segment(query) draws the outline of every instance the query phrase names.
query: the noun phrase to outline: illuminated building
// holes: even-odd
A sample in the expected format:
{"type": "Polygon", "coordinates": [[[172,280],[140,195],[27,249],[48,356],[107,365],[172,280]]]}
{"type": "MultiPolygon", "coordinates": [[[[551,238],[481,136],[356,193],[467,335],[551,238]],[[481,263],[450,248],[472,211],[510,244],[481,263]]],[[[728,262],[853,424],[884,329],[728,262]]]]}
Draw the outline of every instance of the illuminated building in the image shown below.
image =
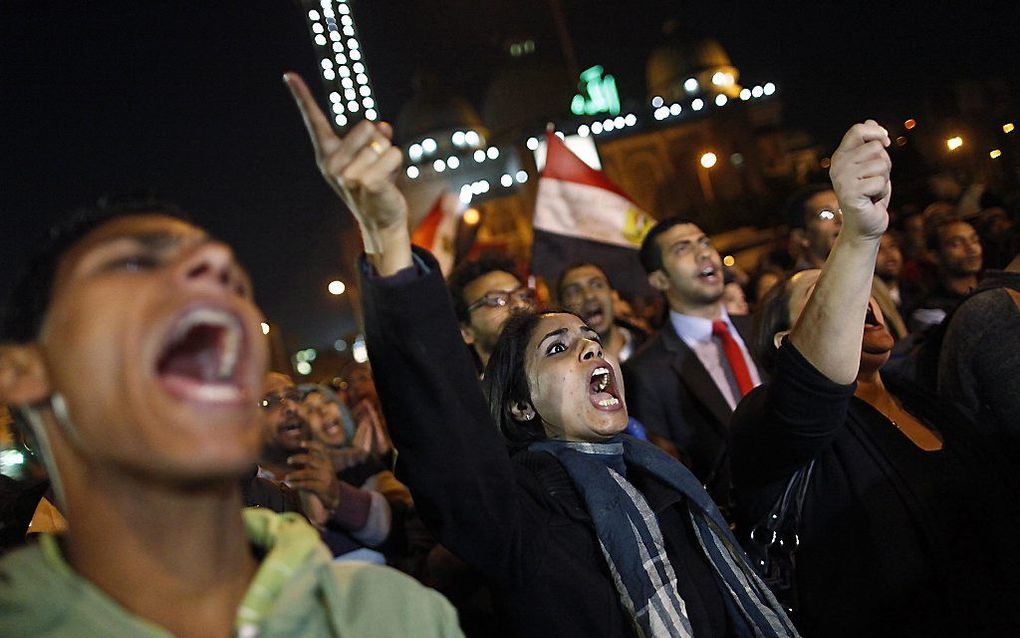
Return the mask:
{"type": "Polygon", "coordinates": [[[319,63],[320,78],[328,91],[331,114],[337,127],[341,129],[348,127],[362,118],[375,120],[379,117],[376,103],[356,26],[351,4],[346,0],[300,0],[299,4],[305,12],[309,32],[319,63]]]}

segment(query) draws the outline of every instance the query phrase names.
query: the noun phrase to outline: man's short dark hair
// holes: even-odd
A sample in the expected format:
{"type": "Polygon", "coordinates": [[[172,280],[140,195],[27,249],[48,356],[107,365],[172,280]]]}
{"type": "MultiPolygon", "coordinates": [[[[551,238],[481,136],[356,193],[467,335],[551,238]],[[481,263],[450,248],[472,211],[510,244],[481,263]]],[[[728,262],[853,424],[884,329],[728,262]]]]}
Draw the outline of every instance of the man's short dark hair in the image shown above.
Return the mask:
{"type": "Polygon", "coordinates": [[[505,272],[516,277],[520,282],[525,281],[518,272],[513,259],[502,253],[489,252],[482,255],[477,259],[465,262],[457,266],[449,276],[447,282],[457,318],[462,323],[466,324],[470,323],[470,314],[467,309],[471,301],[464,298],[464,289],[477,279],[491,272],[505,272]]]}
{"type": "Polygon", "coordinates": [[[929,250],[937,252],[941,250],[941,229],[956,223],[968,223],[953,205],[941,202],[937,202],[926,207],[922,214],[926,245],[929,250]]]}
{"type": "Polygon", "coordinates": [[[659,235],[678,225],[695,223],[690,219],[683,216],[673,216],[658,222],[647,234],[642,242],[639,252],[639,258],[643,267],[648,274],[660,270],[663,266],[661,250],[656,240],[659,235]]]}
{"type": "Polygon", "coordinates": [[[557,278],[555,287],[557,300],[562,301],[563,285],[567,275],[574,270],[584,267],[591,267],[596,269],[601,273],[608,283],[611,289],[615,289],[609,277],[602,266],[596,263],[589,261],[580,261],[571,264],[561,271],[557,278]]]}
{"type": "Polygon", "coordinates": [[[47,238],[24,266],[17,277],[0,325],[0,342],[27,343],[37,338],[46,314],[49,308],[56,271],[64,255],[83,238],[97,228],[117,218],[142,215],[164,215],[191,222],[191,218],[175,205],[152,198],[136,198],[113,201],[103,200],[94,207],[76,210],[52,227],[47,238]]]}
{"type": "Polygon", "coordinates": [[[808,214],[806,210],[807,203],[811,198],[820,193],[834,190],[832,184],[818,183],[804,186],[795,191],[787,200],[783,210],[785,219],[790,228],[805,228],[807,223],[808,214]]]}

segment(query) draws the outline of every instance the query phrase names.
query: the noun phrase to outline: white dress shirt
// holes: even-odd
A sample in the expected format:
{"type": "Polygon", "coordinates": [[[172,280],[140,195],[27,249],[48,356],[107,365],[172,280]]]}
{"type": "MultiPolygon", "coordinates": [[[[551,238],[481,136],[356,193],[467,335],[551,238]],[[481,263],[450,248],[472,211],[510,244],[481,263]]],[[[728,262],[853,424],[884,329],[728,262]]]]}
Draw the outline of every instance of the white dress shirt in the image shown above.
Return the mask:
{"type": "MultiPolygon", "coordinates": [[[[672,326],[683,341],[696,355],[715,383],[731,409],[735,409],[741,398],[739,387],[727,361],[722,345],[718,339],[714,338],[712,331],[712,320],[670,311],[669,315],[672,326]]],[[[757,369],[741,336],[732,323],[725,309],[721,308],[721,320],[725,322],[732,336],[740,348],[745,360],[754,386],[761,385],[761,379],[757,369]]]]}

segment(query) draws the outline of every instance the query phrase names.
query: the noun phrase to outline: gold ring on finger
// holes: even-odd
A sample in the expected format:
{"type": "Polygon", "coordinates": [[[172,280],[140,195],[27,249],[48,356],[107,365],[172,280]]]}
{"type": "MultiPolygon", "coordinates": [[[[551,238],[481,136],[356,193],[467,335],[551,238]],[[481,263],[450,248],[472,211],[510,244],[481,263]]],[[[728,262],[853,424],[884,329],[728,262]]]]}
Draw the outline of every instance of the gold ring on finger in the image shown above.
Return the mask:
{"type": "Polygon", "coordinates": [[[376,139],[370,143],[370,147],[374,151],[380,156],[384,153],[385,149],[385,145],[380,141],[376,139]]]}

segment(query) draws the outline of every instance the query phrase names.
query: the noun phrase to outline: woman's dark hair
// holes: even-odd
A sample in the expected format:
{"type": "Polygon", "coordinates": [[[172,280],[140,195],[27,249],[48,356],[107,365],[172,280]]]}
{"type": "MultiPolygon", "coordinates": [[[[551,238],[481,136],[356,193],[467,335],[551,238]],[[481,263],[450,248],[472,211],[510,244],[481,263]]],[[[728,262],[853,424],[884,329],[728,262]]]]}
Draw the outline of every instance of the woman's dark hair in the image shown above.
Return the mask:
{"type": "Polygon", "coordinates": [[[504,325],[485,370],[482,383],[492,418],[505,438],[515,447],[523,447],[532,442],[546,438],[539,416],[529,421],[519,421],[514,418],[511,409],[518,402],[532,402],[525,369],[526,347],[538,323],[547,312],[524,311],[513,313],[504,325]]]}
{"type": "Polygon", "coordinates": [[[774,339],[776,333],[791,329],[789,317],[790,285],[791,278],[788,276],[775,284],[761,300],[756,310],[754,329],[752,335],[752,357],[769,373],[774,372],[776,349],[774,339]]]}
{"type": "Polygon", "coordinates": [[[491,416],[506,440],[515,448],[525,448],[529,443],[547,438],[539,415],[528,421],[520,421],[514,418],[512,408],[515,404],[525,402],[532,405],[525,364],[527,345],[541,319],[552,314],[578,315],[561,309],[540,311],[528,310],[516,311],[504,325],[485,370],[482,384],[488,403],[491,416]]]}

